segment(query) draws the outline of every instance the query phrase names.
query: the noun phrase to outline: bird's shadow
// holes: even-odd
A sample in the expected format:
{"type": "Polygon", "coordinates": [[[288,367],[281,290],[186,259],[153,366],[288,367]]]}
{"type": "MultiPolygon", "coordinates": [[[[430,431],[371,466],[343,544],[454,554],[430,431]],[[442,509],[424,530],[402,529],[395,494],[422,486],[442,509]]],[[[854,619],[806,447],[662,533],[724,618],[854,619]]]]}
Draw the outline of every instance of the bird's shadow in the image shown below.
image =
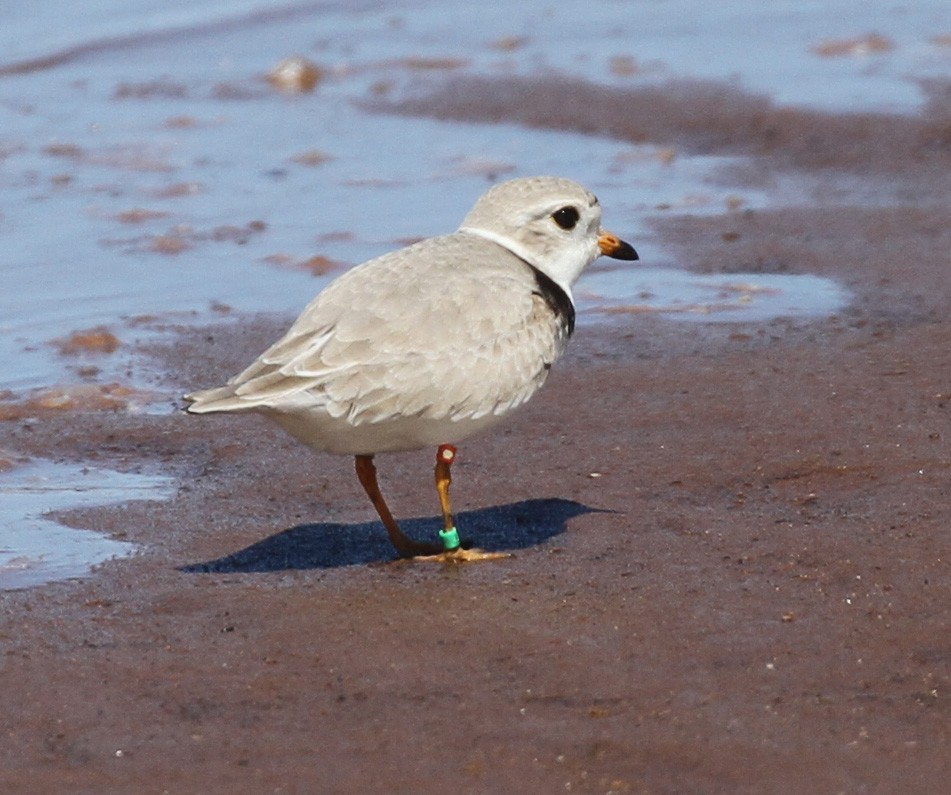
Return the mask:
{"type": "MultiPolygon", "coordinates": [[[[243,573],[340,567],[392,560],[395,554],[379,521],[356,524],[321,523],[297,525],[221,558],[182,566],[179,570],[188,573],[243,573]]],[[[572,501],[554,498],[532,500],[460,513],[455,517],[465,542],[488,551],[511,551],[537,545],[564,532],[568,521],[574,517],[601,510],[572,501]]],[[[411,538],[434,541],[441,526],[441,517],[407,519],[400,526],[411,538]]]]}

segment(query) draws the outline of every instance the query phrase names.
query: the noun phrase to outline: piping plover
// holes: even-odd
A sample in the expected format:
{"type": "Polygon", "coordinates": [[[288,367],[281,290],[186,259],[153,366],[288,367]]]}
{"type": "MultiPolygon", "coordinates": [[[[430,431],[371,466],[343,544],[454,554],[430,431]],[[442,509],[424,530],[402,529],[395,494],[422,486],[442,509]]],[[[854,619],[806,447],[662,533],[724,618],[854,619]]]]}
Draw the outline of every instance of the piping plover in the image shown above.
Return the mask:
{"type": "Polygon", "coordinates": [[[449,500],[450,468],[457,451],[452,444],[492,426],[529,399],[541,387],[573,331],[575,314],[571,288],[583,270],[601,254],[621,260],[637,260],[635,248],[601,228],[601,208],[593,193],[565,178],[533,177],[500,182],[481,197],[454,233],[429,239],[358,265],[328,285],[306,308],[284,336],[224,386],[186,395],[189,413],[252,411],[263,413],[302,442],[317,450],[355,456],[357,474],[401,557],[430,556],[445,560],[470,560],[504,556],[461,548],[449,500]],[[442,544],[419,543],[405,536],[391,514],[377,484],[373,455],[438,445],[435,474],[443,516],[442,544]]]}

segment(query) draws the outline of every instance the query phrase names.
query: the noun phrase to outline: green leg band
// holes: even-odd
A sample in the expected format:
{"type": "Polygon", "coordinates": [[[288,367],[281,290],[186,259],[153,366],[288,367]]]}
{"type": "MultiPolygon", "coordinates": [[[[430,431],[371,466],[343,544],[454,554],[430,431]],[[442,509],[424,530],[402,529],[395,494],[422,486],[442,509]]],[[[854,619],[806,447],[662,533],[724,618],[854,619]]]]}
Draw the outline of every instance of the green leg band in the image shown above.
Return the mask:
{"type": "Polygon", "coordinates": [[[454,527],[447,530],[442,530],[438,532],[443,542],[445,551],[450,552],[459,548],[461,543],[457,529],[454,527]]]}

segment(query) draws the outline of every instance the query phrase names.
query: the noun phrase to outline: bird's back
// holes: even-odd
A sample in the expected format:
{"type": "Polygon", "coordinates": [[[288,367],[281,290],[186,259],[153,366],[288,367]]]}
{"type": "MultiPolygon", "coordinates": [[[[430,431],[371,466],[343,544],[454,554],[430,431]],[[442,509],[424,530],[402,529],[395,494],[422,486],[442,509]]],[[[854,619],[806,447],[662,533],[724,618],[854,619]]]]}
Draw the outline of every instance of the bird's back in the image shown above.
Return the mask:
{"type": "Polygon", "coordinates": [[[380,425],[393,425],[391,449],[407,449],[433,443],[428,427],[438,443],[461,439],[525,402],[545,381],[549,367],[562,350],[570,332],[570,301],[527,263],[499,245],[464,232],[433,238],[370,261],[341,276],[316,297],[283,337],[226,386],[189,395],[191,413],[255,410],[270,414],[301,439],[295,426],[308,426],[307,444],[336,452],[383,452],[352,448],[367,444],[355,430],[375,426],[375,438],[386,437],[380,425]]]}

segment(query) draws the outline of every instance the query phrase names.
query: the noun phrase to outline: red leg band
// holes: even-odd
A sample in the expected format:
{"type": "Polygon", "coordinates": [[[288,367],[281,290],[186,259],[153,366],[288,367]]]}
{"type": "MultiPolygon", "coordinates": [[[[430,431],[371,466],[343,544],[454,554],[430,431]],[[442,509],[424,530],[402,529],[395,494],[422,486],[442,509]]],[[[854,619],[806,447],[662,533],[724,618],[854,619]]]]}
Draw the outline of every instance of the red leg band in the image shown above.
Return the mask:
{"type": "Polygon", "coordinates": [[[457,453],[457,449],[455,446],[448,444],[439,445],[437,452],[437,463],[443,463],[450,465],[454,462],[457,453]]]}

